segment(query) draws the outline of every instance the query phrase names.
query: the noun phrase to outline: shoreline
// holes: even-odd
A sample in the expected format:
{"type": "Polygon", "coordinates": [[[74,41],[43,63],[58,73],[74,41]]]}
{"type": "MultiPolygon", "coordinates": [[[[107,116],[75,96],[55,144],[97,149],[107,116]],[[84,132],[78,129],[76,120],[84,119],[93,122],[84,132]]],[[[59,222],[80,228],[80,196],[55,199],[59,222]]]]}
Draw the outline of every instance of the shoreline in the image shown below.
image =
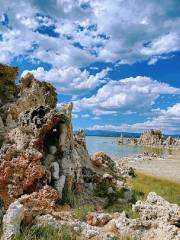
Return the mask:
{"type": "Polygon", "coordinates": [[[174,151],[173,151],[172,155],[167,155],[166,158],[158,157],[142,157],[138,159],[139,158],[129,157],[124,158],[122,159],[126,159],[127,164],[129,167],[133,167],[137,172],[140,172],[150,176],[153,176],[158,178],[170,180],[175,182],[180,183],[180,150],[176,150],[174,151]]]}

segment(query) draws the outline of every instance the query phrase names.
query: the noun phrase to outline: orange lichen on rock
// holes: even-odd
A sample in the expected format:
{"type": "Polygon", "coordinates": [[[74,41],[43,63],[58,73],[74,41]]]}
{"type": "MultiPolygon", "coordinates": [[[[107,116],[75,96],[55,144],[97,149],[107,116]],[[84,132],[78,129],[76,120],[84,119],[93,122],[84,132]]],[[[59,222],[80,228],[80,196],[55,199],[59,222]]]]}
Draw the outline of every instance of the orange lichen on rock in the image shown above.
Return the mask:
{"type": "Polygon", "coordinates": [[[24,222],[26,223],[30,223],[33,219],[35,216],[45,214],[52,213],[55,209],[56,203],[59,197],[59,196],[56,190],[49,186],[45,186],[40,190],[38,191],[28,195],[28,194],[22,196],[19,200],[22,205],[23,203],[23,205],[25,209],[25,213],[24,222]]]}
{"type": "MultiPolygon", "coordinates": [[[[50,208],[46,202],[47,195],[44,190],[44,186],[49,185],[54,188],[54,195],[62,197],[62,193],[69,193],[76,188],[76,184],[80,183],[83,186],[84,177],[82,173],[82,167],[88,166],[89,156],[85,144],[83,146],[79,140],[79,135],[74,139],[72,125],[72,104],[64,104],[59,112],[56,106],[57,102],[57,95],[54,87],[50,84],[43,81],[39,81],[30,73],[23,74],[19,85],[14,84],[18,73],[18,69],[4,65],[0,65],[0,157],[0,200],[6,209],[11,202],[26,194],[37,194],[37,191],[43,189],[43,194],[38,192],[36,205],[41,204],[43,200],[44,208],[50,208]],[[4,89],[8,98],[4,98],[4,89]]],[[[79,186],[78,190],[83,192],[83,188],[79,186]]],[[[85,137],[82,135],[80,140],[84,141],[85,137]]]]}

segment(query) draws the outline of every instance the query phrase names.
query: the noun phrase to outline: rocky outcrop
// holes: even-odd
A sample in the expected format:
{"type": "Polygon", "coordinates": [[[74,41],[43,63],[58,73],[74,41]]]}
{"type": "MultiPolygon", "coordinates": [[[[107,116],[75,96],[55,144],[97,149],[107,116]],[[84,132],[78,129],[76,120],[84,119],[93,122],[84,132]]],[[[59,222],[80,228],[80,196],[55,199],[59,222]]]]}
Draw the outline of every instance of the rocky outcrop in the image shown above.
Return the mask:
{"type": "Polygon", "coordinates": [[[122,139],[119,139],[115,142],[118,144],[128,144],[134,146],[141,146],[156,147],[160,147],[175,148],[179,148],[180,146],[180,138],[165,137],[160,130],[151,129],[146,131],[138,138],[130,138],[124,139],[122,142],[122,139]]]}
{"type": "MultiPolygon", "coordinates": [[[[109,240],[127,233],[141,240],[147,239],[166,240],[178,239],[179,235],[178,230],[180,223],[179,206],[170,204],[152,192],[148,197],[146,202],[138,201],[133,208],[140,213],[141,217],[134,220],[127,218],[125,214],[110,214],[102,212],[102,205],[98,206],[98,212],[89,213],[87,217],[87,223],[73,218],[72,212],[63,213],[62,208],[62,203],[67,203],[67,199],[71,201],[75,193],[80,193],[85,198],[81,201],[93,202],[102,196],[98,203],[105,203],[110,198],[116,197],[118,191],[123,190],[124,194],[124,198],[122,202],[127,203],[131,197],[132,191],[128,190],[124,178],[130,177],[134,176],[134,170],[130,168],[122,161],[116,162],[104,153],[99,152],[90,157],[87,150],[84,132],[81,130],[75,135],[73,134],[72,121],[72,104],[62,104],[60,111],[56,109],[57,99],[55,88],[48,83],[39,81],[30,73],[24,74],[17,86],[15,82],[19,69],[5,65],[0,65],[0,222],[3,216],[3,239],[8,240],[19,233],[21,221],[24,224],[49,224],[57,228],[65,224],[69,225],[76,231],[80,232],[83,240],[92,238],[95,239],[109,240]],[[101,186],[104,186],[103,194],[99,191],[101,186]],[[98,196],[94,196],[95,192],[100,192],[98,196]]],[[[160,133],[153,133],[156,137],[152,142],[156,144],[162,137],[160,133]]],[[[172,139],[167,139],[168,144],[172,143],[172,139]]],[[[149,141],[144,136],[141,141],[149,141]]]]}
{"type": "Polygon", "coordinates": [[[103,152],[96,152],[93,156],[92,154],[91,160],[94,166],[95,166],[104,170],[106,169],[106,170],[108,169],[113,171],[115,167],[115,163],[114,162],[108,155],[103,152]]]}
{"type": "Polygon", "coordinates": [[[116,228],[119,233],[123,235],[123,234],[127,234],[138,240],[144,240],[148,239],[157,240],[179,240],[180,238],[179,224],[180,220],[180,207],[175,204],[171,204],[153,192],[148,195],[146,202],[138,201],[133,207],[134,211],[139,212],[141,218],[135,219],[131,219],[127,218],[124,212],[119,215],[119,216],[112,220],[108,223],[112,228],[116,228]]]}
{"type": "Polygon", "coordinates": [[[37,201],[43,203],[43,199],[48,202],[63,198],[63,193],[67,194],[71,191],[84,184],[84,180],[82,170],[85,165],[87,168],[91,167],[90,159],[86,148],[84,135],[82,131],[77,135],[73,137],[72,122],[71,116],[73,104],[63,104],[59,112],[56,107],[57,97],[54,87],[48,83],[39,81],[30,73],[25,74],[21,79],[19,85],[14,84],[18,73],[18,69],[4,65],[0,65],[0,151],[0,198],[6,208],[14,201],[26,193],[31,197],[24,197],[20,200],[25,199],[29,202],[29,198],[34,202],[33,198],[34,194],[37,201]],[[56,193],[50,194],[50,199],[44,192],[44,187],[48,185],[55,189],[56,193]]]}
{"type": "Polygon", "coordinates": [[[180,207],[175,204],[171,204],[152,191],[147,197],[147,201],[139,201],[133,206],[133,210],[139,212],[140,217],[135,219],[128,218],[124,212],[120,213],[114,213],[110,214],[101,212],[90,212],[87,216],[87,222],[83,222],[72,218],[72,215],[67,215],[63,217],[64,213],[63,212],[59,213],[48,214],[41,216],[37,216],[35,219],[35,223],[39,225],[50,225],[53,227],[58,229],[61,226],[65,224],[72,228],[76,232],[80,233],[81,235],[80,239],[84,240],[89,239],[99,240],[120,239],[124,236],[125,239],[148,240],[146,239],[157,240],[180,240],[180,207]]]}
{"type": "Polygon", "coordinates": [[[24,205],[24,215],[23,222],[26,224],[31,224],[34,218],[39,215],[52,213],[53,212],[55,211],[56,203],[59,197],[58,193],[56,190],[49,186],[44,186],[43,188],[36,192],[34,192],[31,194],[27,194],[23,195],[19,198],[19,202],[24,205]]]}
{"type": "Polygon", "coordinates": [[[159,146],[157,145],[162,145],[162,140],[163,142],[162,138],[163,140],[162,134],[160,130],[156,130],[150,129],[152,130],[145,131],[140,137],[138,143],[144,145],[154,145],[159,146]]]}
{"type": "Polygon", "coordinates": [[[126,161],[120,160],[122,161],[118,161],[114,160],[106,154],[103,152],[97,152],[91,156],[91,161],[97,173],[102,174],[104,178],[110,178],[114,179],[115,182],[120,182],[117,180],[120,176],[121,178],[134,177],[135,175],[135,173],[133,168],[128,166],[126,161]]]}

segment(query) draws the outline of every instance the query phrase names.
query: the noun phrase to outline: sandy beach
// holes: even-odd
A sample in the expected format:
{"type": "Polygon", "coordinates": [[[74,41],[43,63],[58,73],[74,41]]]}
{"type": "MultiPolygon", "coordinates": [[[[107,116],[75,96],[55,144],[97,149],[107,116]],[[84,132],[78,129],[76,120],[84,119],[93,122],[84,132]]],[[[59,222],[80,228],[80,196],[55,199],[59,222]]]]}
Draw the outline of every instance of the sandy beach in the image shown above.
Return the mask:
{"type": "Polygon", "coordinates": [[[148,175],[166,179],[178,182],[180,183],[180,150],[174,150],[172,154],[173,155],[167,155],[166,158],[155,158],[147,159],[149,158],[143,159],[139,159],[133,160],[128,162],[128,165],[136,169],[136,171],[141,172],[148,175]]]}

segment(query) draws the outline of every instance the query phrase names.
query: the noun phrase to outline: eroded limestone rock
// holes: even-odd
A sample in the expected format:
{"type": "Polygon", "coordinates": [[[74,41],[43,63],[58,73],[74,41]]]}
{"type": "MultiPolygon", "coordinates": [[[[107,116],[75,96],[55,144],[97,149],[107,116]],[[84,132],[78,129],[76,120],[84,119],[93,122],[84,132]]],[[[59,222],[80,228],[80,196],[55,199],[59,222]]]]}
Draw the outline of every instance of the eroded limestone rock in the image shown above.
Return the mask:
{"type": "MultiPolygon", "coordinates": [[[[70,193],[80,186],[83,189],[84,182],[83,167],[91,167],[90,158],[86,148],[85,137],[82,131],[76,136],[73,135],[72,122],[72,104],[63,104],[59,112],[56,107],[57,101],[57,95],[53,86],[48,83],[36,80],[31,73],[27,73],[22,76],[19,86],[14,83],[18,72],[17,68],[9,67],[5,65],[0,65],[0,89],[4,89],[5,93],[14,96],[4,97],[4,92],[0,91],[0,97],[1,101],[0,108],[0,196],[6,208],[16,199],[26,194],[30,195],[44,189],[45,185],[50,185],[56,192],[59,198],[62,198],[63,193],[70,193]]],[[[39,202],[44,200],[37,197],[39,202]]]]}
{"type": "MultiPolygon", "coordinates": [[[[151,129],[146,131],[138,138],[130,138],[126,139],[125,143],[127,144],[127,143],[134,146],[135,145],[145,146],[152,147],[162,147],[175,148],[179,148],[180,146],[180,138],[165,137],[160,130],[151,129]]],[[[120,144],[121,144],[118,139],[117,143],[120,144]]]]}
{"type": "Polygon", "coordinates": [[[24,222],[29,223],[31,223],[34,217],[38,216],[39,215],[52,213],[54,210],[56,205],[57,199],[58,201],[59,196],[56,190],[49,186],[44,186],[43,188],[36,192],[34,192],[31,194],[26,194],[20,197],[19,200],[20,203],[23,204],[24,208],[24,222]]]}
{"type": "Polygon", "coordinates": [[[115,164],[113,160],[106,154],[103,152],[96,152],[91,158],[92,163],[97,167],[104,169],[108,169],[109,168],[111,170],[113,170],[115,166],[115,164]]]}
{"type": "Polygon", "coordinates": [[[66,177],[63,175],[59,177],[58,180],[56,180],[54,184],[55,188],[58,192],[61,198],[62,198],[62,195],[65,184],[66,177]]]}
{"type": "Polygon", "coordinates": [[[59,178],[59,173],[60,171],[58,162],[52,162],[51,167],[52,174],[52,178],[55,180],[58,180],[59,178]]]}
{"type": "Polygon", "coordinates": [[[20,226],[22,219],[23,221],[24,213],[24,208],[22,204],[21,205],[19,201],[14,201],[16,202],[11,203],[6,213],[3,218],[3,233],[2,240],[9,240],[13,239],[13,237],[17,236],[20,232],[20,226]]]}
{"type": "Polygon", "coordinates": [[[134,205],[133,209],[140,213],[140,218],[136,219],[131,219],[127,218],[124,212],[114,219],[107,223],[113,227],[114,227],[118,230],[120,234],[128,234],[139,240],[151,239],[154,240],[176,240],[180,239],[179,223],[180,221],[180,207],[175,204],[171,204],[153,192],[148,195],[146,202],[139,201],[134,205]]]}

